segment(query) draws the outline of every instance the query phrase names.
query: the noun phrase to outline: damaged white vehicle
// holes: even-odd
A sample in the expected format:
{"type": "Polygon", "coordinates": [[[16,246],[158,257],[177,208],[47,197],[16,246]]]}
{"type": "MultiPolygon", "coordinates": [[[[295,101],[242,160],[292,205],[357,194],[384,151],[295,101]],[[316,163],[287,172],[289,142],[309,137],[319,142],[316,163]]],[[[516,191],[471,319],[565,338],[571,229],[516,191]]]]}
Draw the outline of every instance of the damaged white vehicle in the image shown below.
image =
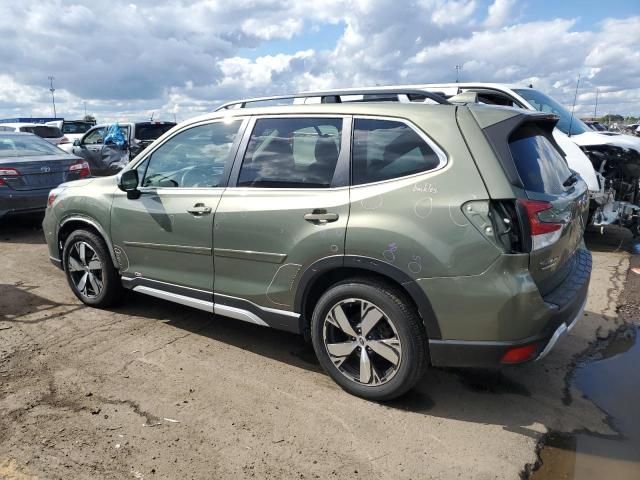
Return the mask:
{"type": "Polygon", "coordinates": [[[640,138],[613,132],[598,132],[591,129],[562,105],[547,95],[533,88],[519,87],[490,83],[453,83],[449,84],[429,84],[409,87],[419,88],[438,93],[450,98],[466,93],[474,94],[475,101],[482,103],[504,105],[557,114],[560,118],[556,127],[563,135],[553,134],[557,142],[565,150],[569,166],[580,174],[588,185],[591,194],[590,223],[601,227],[614,224],[628,228],[636,236],[640,236],[640,138]],[[572,148],[571,144],[577,145],[584,155],[572,148]],[[585,154],[591,164],[591,169],[585,163],[585,154]]]}

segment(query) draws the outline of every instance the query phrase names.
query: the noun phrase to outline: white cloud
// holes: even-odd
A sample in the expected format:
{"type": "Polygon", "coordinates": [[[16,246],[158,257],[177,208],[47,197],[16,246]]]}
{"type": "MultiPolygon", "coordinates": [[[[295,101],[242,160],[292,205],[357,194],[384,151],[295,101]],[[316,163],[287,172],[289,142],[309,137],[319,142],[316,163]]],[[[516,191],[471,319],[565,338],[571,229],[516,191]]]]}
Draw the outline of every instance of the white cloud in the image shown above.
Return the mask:
{"type": "Polygon", "coordinates": [[[511,19],[513,15],[513,10],[516,4],[515,0],[495,0],[489,7],[488,12],[488,16],[484,23],[487,28],[497,28],[509,23],[509,19],[511,19]]]}
{"type": "Polygon", "coordinates": [[[4,73],[0,78],[0,117],[19,113],[51,114],[47,75],[56,76],[58,111],[68,117],[83,115],[83,103],[102,120],[144,117],[156,110],[156,117],[176,115],[180,119],[213,109],[216,104],[233,98],[316,89],[384,84],[453,81],[457,64],[462,65],[461,79],[532,84],[571,104],[576,75],[582,74],[578,111],[592,111],[595,87],[601,86],[599,103],[612,112],[640,113],[638,82],[640,75],[640,18],[606,19],[592,29],[579,31],[573,18],[530,22],[522,21],[515,0],[495,0],[488,5],[484,0],[413,0],[400,8],[397,0],[325,0],[318,9],[300,0],[165,0],[140,0],[134,4],[124,0],[57,0],[47,1],[0,2],[0,32],[4,38],[0,58],[4,73]],[[345,26],[338,40],[321,38],[326,25],[345,26]]]}

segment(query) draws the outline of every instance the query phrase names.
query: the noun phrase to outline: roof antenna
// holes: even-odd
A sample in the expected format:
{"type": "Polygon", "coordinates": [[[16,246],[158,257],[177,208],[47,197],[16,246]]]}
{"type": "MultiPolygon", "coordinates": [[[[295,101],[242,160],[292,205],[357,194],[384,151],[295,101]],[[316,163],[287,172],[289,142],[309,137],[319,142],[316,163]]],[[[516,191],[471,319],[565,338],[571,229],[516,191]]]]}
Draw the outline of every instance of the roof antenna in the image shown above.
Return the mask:
{"type": "Polygon", "coordinates": [[[155,111],[153,111],[150,117],[150,121],[153,121],[153,116],[154,118],[155,111]]]}
{"type": "Polygon", "coordinates": [[[575,105],[576,103],[579,84],[580,78],[580,74],[578,74],[575,93],[574,95],[574,99],[572,107],[571,114],[569,129],[568,136],[572,136],[572,125],[574,113],[575,105]]]}

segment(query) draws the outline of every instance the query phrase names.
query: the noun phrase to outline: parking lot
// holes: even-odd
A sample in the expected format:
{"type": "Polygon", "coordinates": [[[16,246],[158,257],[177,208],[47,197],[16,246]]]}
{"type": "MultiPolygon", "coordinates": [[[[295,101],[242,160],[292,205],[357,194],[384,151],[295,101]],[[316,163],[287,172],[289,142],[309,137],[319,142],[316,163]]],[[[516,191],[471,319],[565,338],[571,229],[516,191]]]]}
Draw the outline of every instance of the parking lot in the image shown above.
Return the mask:
{"type": "Polygon", "coordinates": [[[594,251],[594,268],[585,317],[544,361],[506,369],[502,373],[472,370],[431,370],[411,393],[391,404],[376,404],[346,394],[320,370],[312,350],[300,337],[223,318],[133,293],[120,307],[105,312],[84,307],[68,289],[63,273],[50,264],[38,218],[5,221],[0,227],[0,249],[4,262],[0,278],[0,478],[462,478],[518,478],[526,465],[536,462],[536,445],[547,430],[566,432],[581,430],[608,435],[614,434],[604,413],[570,384],[574,360],[597,338],[603,338],[618,326],[617,304],[627,273],[630,258],[616,237],[591,234],[587,241],[594,251]]]}

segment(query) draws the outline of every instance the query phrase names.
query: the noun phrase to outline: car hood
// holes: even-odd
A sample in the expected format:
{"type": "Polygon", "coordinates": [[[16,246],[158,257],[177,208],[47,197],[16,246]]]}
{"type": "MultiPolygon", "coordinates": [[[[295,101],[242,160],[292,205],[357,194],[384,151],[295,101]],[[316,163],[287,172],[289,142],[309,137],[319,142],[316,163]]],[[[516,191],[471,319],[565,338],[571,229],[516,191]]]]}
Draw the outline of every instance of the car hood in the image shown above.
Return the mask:
{"type": "Polygon", "coordinates": [[[628,135],[615,133],[616,132],[597,132],[587,132],[577,135],[572,135],[571,138],[576,144],[582,147],[607,144],[627,149],[633,149],[640,153],[640,137],[636,137],[628,135]]]}

